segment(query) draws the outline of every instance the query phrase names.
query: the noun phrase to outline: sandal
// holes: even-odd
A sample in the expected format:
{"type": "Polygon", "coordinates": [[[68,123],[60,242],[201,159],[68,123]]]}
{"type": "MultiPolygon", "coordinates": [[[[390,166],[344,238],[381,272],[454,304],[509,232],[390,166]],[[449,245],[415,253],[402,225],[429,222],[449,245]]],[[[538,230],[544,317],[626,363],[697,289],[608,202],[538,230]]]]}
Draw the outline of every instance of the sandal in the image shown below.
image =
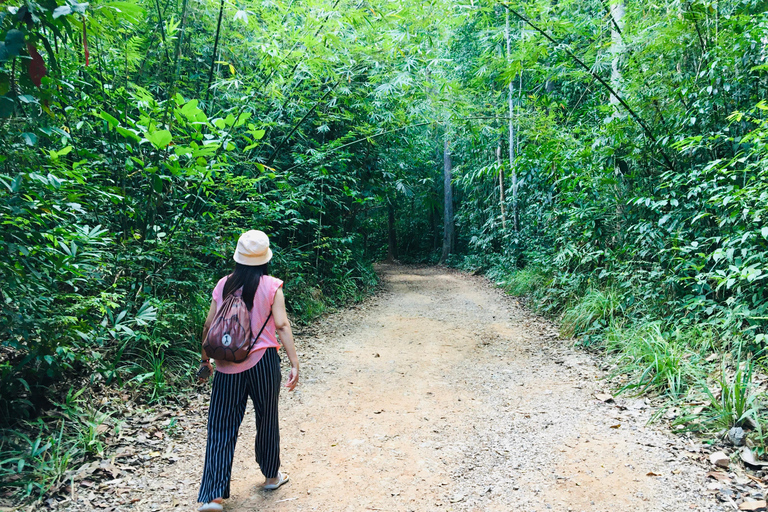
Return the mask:
{"type": "Polygon", "coordinates": [[[284,484],[289,481],[289,476],[279,471],[277,477],[279,482],[272,484],[266,484],[262,487],[266,490],[274,490],[278,488],[284,484]]]}
{"type": "Polygon", "coordinates": [[[198,508],[198,512],[219,512],[223,511],[223,504],[216,502],[209,502],[203,504],[198,508]]]}

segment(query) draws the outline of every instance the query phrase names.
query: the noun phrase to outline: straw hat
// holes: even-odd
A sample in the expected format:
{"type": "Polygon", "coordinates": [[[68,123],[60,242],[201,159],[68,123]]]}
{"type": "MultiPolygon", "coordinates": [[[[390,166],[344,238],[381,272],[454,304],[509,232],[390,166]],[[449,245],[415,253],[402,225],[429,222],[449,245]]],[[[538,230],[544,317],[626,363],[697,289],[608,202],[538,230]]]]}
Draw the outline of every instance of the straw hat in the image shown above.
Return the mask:
{"type": "Polygon", "coordinates": [[[236,250],[233,259],[238,263],[245,265],[252,266],[263,265],[270,261],[272,257],[272,252],[269,246],[269,241],[268,237],[264,232],[257,230],[251,230],[242,234],[238,241],[236,250]]]}

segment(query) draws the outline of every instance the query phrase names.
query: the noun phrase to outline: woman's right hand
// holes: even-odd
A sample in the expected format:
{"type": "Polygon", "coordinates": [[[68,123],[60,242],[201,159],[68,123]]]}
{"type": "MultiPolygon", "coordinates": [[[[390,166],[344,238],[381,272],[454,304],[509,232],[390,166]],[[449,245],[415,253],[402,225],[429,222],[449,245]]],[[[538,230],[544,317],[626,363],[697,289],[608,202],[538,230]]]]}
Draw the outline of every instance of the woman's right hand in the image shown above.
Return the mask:
{"type": "Polygon", "coordinates": [[[197,373],[198,381],[199,384],[206,382],[208,378],[213,372],[213,368],[209,360],[203,362],[202,361],[197,373]]]}

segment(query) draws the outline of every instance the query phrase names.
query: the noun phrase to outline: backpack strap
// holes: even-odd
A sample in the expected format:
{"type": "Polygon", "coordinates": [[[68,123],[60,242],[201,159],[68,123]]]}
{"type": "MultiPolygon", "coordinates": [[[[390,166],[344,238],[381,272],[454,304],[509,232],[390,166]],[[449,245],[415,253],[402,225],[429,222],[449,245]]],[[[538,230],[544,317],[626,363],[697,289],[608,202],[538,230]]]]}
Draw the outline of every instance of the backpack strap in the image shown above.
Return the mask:
{"type": "Polygon", "coordinates": [[[262,333],[266,326],[272,316],[272,314],[271,309],[270,311],[267,318],[256,336],[254,337],[252,342],[249,347],[248,352],[249,354],[253,347],[262,333]]]}

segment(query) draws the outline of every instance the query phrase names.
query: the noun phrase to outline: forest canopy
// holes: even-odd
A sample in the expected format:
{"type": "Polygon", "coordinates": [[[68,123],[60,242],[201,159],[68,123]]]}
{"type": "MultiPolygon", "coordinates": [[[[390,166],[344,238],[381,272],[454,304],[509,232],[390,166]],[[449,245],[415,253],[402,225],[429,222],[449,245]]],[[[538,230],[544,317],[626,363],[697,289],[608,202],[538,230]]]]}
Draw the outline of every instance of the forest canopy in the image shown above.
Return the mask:
{"type": "MultiPolygon", "coordinates": [[[[231,268],[230,255],[240,232],[255,228],[268,232],[276,252],[272,272],[285,281],[291,316],[306,323],[328,308],[364,297],[377,283],[371,262],[384,259],[450,265],[486,274],[514,294],[531,296],[531,306],[561,319],[563,335],[628,356],[629,385],[679,398],[692,391],[698,378],[693,368],[713,351],[749,359],[762,353],[768,315],[768,174],[767,136],[768,2],[748,0],[631,2],[626,0],[507,1],[313,0],[304,1],[128,0],[87,2],[45,0],[0,5],[0,298],[0,427],[28,432],[4,436],[0,449],[18,454],[0,465],[0,478],[11,491],[39,496],[58,486],[67,468],[36,473],[28,468],[50,459],[50,441],[57,431],[75,432],[94,390],[115,385],[160,401],[191,382],[212,284],[231,268]],[[658,366],[660,352],[673,363],[658,366]]],[[[59,438],[59,448],[78,461],[103,449],[97,436],[84,446],[59,438]]]]}

